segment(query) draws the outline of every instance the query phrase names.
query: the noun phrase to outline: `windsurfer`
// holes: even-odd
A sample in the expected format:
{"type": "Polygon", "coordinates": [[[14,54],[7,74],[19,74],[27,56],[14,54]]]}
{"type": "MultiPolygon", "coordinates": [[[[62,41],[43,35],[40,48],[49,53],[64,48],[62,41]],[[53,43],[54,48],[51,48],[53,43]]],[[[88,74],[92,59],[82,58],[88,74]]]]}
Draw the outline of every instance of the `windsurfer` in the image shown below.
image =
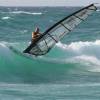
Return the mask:
{"type": "Polygon", "coordinates": [[[32,42],[34,42],[40,35],[39,28],[37,27],[33,33],[32,31],[32,42]]]}

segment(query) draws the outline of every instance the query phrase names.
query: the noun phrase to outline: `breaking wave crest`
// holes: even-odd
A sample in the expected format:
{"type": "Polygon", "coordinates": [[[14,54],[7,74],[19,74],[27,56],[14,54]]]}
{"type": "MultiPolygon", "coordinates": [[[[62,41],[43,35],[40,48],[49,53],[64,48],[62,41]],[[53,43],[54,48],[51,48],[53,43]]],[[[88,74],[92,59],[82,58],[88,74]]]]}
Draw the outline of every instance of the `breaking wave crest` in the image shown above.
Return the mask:
{"type": "MultiPolygon", "coordinates": [[[[99,55],[100,49],[100,40],[97,40],[92,42],[85,41],[87,42],[78,41],[80,42],[73,42],[67,45],[68,44],[64,44],[60,42],[49,52],[51,53],[49,53],[45,56],[37,57],[40,59],[44,59],[46,61],[52,61],[50,62],[55,61],[53,62],[57,61],[58,64],[58,62],[63,63],[74,62],[74,63],[78,62],[76,63],[82,62],[80,63],[84,64],[82,61],[86,62],[86,64],[90,64],[91,66],[93,63],[93,67],[94,65],[96,66],[100,66],[100,53],[99,55]]],[[[1,44],[0,42],[0,46],[6,47],[11,46],[16,49],[20,51],[21,53],[26,47],[26,45],[30,44],[28,43],[24,43],[26,42],[20,43],[12,43],[2,42],[1,44]]]]}
{"type": "Polygon", "coordinates": [[[100,50],[100,40],[97,40],[93,42],[87,42],[89,41],[85,42],[80,42],[82,41],[78,42],[74,42],[73,44],[73,42],[70,44],[69,45],[63,44],[59,42],[57,45],[57,47],[61,47],[59,48],[63,50],[63,52],[65,52],[66,58],[66,62],[71,61],[73,63],[79,63],[83,65],[89,66],[92,67],[88,70],[93,71],[94,71],[98,72],[96,71],[100,72],[100,66],[99,68],[100,64],[100,52],[99,54],[100,50]]]}

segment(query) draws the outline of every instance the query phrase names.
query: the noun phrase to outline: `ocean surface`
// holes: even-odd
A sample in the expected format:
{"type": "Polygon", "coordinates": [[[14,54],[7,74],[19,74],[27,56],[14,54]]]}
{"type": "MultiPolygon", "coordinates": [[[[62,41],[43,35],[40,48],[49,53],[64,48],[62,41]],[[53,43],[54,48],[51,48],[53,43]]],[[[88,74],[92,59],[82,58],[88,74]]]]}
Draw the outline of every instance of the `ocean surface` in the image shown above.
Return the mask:
{"type": "Polygon", "coordinates": [[[81,7],[0,7],[0,100],[100,100],[100,8],[83,22],[75,29],[71,33],[67,35],[58,43],[56,45],[47,55],[36,57],[25,54],[22,53],[25,48],[29,45],[31,38],[31,33],[36,27],[40,27],[40,31],[43,32],[48,28],[61,19],[79,9],[81,7]]]}

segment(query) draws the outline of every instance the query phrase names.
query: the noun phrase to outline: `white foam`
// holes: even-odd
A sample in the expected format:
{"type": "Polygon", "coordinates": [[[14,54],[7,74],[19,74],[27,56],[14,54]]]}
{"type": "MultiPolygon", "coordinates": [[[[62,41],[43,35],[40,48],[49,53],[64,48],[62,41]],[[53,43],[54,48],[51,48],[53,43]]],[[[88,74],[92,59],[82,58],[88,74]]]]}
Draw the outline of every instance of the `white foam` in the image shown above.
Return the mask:
{"type": "Polygon", "coordinates": [[[97,59],[97,58],[93,56],[81,55],[82,56],[78,56],[73,59],[75,61],[73,62],[77,62],[83,65],[85,65],[83,69],[87,69],[88,71],[95,72],[100,72],[100,59],[97,59]]]}
{"type": "Polygon", "coordinates": [[[5,19],[10,19],[10,17],[6,16],[4,17],[3,17],[0,19],[7,20],[5,19]]]}
{"type": "Polygon", "coordinates": [[[97,12],[100,12],[100,9],[98,9],[97,12]]]}
{"type": "Polygon", "coordinates": [[[5,47],[6,47],[5,42],[4,43],[0,43],[0,46],[5,47]]]}
{"type": "Polygon", "coordinates": [[[58,47],[64,51],[66,56],[66,60],[65,58],[66,63],[70,62],[73,63],[78,63],[88,66],[91,66],[89,67],[88,67],[88,71],[99,72],[100,72],[100,40],[95,40],[97,41],[88,42],[90,41],[83,42],[81,41],[77,42],[73,42],[70,44],[69,45],[63,44],[60,42],[57,44],[57,48],[58,47]],[[67,55],[71,55],[72,56],[67,56],[67,55]]]}
{"type": "Polygon", "coordinates": [[[82,54],[86,53],[84,54],[93,54],[93,55],[97,54],[98,52],[99,55],[100,47],[100,40],[97,40],[92,42],[85,41],[87,42],[78,41],[80,42],[72,42],[72,43],[68,45],[66,44],[62,44],[60,41],[57,45],[57,47],[59,47],[64,50],[69,51],[71,51],[79,53],[81,52],[82,54]],[[96,53],[96,52],[97,52],[97,53],[96,53]]]}
{"type": "Polygon", "coordinates": [[[89,62],[87,64],[93,63],[91,64],[93,65],[94,64],[98,66],[100,66],[100,60],[93,56],[82,55],[80,56],[75,57],[76,60],[80,61],[89,62]]]}
{"type": "Polygon", "coordinates": [[[23,14],[36,15],[42,15],[42,13],[40,12],[32,12],[20,11],[12,11],[14,12],[10,12],[8,13],[19,14],[23,14]]]}

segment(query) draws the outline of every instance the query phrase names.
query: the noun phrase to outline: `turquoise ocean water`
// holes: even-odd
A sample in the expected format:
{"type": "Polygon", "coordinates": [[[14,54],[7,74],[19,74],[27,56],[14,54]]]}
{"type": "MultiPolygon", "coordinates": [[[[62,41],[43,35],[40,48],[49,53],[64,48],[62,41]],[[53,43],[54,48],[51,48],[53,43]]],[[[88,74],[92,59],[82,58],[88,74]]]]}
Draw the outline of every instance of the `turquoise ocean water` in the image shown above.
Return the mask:
{"type": "Polygon", "coordinates": [[[31,33],[37,26],[40,27],[41,32],[45,32],[44,31],[62,18],[66,16],[81,8],[77,7],[41,7],[5,7],[0,7],[0,100],[100,100],[100,8],[92,15],[77,27],[76,29],[66,36],[46,55],[39,57],[35,57],[27,55],[22,53],[25,48],[29,45],[31,38],[31,33]]]}

